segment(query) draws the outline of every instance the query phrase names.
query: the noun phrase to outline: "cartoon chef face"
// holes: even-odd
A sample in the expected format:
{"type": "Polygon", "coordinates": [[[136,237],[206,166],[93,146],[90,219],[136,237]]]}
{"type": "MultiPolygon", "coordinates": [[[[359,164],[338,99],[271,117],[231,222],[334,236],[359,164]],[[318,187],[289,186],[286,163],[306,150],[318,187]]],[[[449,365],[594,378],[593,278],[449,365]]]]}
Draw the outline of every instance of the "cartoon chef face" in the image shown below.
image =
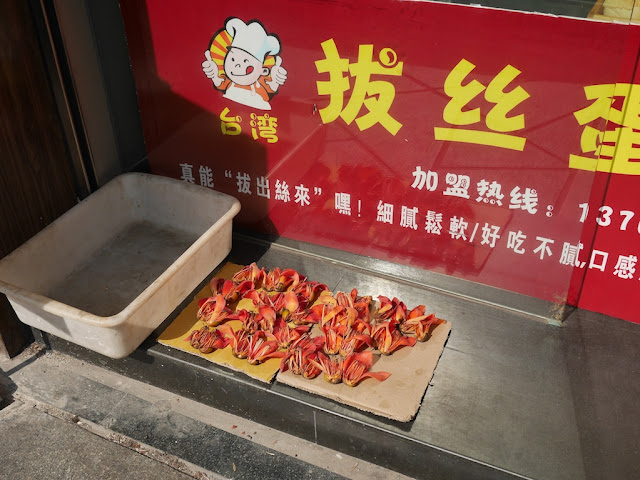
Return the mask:
{"type": "Polygon", "coordinates": [[[256,83],[261,76],[265,76],[269,74],[269,69],[263,66],[261,61],[242,49],[231,46],[228,51],[224,61],[224,72],[233,83],[240,85],[248,86],[256,83]]]}

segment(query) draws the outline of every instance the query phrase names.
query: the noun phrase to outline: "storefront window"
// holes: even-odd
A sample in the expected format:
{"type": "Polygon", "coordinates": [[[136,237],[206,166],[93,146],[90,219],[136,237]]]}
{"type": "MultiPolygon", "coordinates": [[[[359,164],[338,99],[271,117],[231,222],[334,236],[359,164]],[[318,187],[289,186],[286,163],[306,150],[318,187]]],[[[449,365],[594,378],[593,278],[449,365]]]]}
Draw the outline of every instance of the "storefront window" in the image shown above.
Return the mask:
{"type": "Polygon", "coordinates": [[[640,21],[640,2],[633,0],[599,0],[595,1],[581,0],[450,0],[436,0],[445,3],[453,3],[463,5],[475,5],[510,10],[539,13],[579,18],[587,18],[606,21],[627,22],[635,22],[640,21]]]}
{"type": "Polygon", "coordinates": [[[605,203],[611,172],[624,179],[636,176],[635,122],[638,103],[635,70],[638,41],[633,24],[582,20],[594,12],[595,2],[563,1],[484,1],[485,7],[439,2],[399,2],[379,0],[369,3],[366,16],[358,2],[280,2],[276,8],[252,1],[242,8],[199,2],[186,7],[178,2],[122,2],[152,171],[233,194],[243,203],[237,225],[245,229],[319,245],[519,293],[559,305],[577,303],[585,277],[593,276],[624,291],[634,274],[637,255],[633,249],[640,208],[623,202],[605,203]],[[604,245],[595,244],[597,229],[615,233],[618,239],[604,245]]]}

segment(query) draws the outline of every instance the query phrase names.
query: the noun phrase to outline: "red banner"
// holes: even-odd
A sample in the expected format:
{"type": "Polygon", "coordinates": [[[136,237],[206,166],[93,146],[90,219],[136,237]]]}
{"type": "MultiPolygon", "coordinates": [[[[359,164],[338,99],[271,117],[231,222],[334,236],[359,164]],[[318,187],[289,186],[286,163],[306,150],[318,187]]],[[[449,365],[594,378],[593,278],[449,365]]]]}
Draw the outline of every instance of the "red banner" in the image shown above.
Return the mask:
{"type": "Polygon", "coordinates": [[[244,227],[435,271],[559,303],[577,303],[582,288],[583,306],[633,320],[630,309],[609,307],[613,300],[638,288],[637,262],[640,206],[629,202],[640,171],[635,160],[636,108],[640,108],[640,88],[632,85],[639,41],[638,27],[491,9],[424,2],[347,2],[251,1],[222,3],[165,1],[161,2],[125,1],[122,6],[152,171],[213,188],[239,197],[243,208],[238,220],[244,227]]]}

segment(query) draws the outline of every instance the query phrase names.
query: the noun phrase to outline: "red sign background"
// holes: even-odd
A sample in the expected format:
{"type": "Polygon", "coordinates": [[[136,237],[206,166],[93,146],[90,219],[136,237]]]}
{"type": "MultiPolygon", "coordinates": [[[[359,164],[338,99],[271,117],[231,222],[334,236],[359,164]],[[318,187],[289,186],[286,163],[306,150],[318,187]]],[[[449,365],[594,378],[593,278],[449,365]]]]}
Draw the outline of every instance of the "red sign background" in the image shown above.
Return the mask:
{"type": "MultiPolygon", "coordinates": [[[[631,199],[638,177],[569,169],[570,154],[582,154],[580,141],[583,128],[572,114],[593,103],[585,97],[584,86],[632,82],[639,43],[638,27],[481,8],[422,2],[371,1],[363,12],[362,2],[247,1],[222,3],[136,0],[121,2],[150,160],[154,173],[178,178],[185,177],[181,164],[191,165],[196,184],[200,167],[210,167],[215,188],[240,198],[243,209],[238,220],[243,227],[440,272],[559,303],[567,302],[636,321],[638,273],[628,280],[613,274],[618,255],[638,255],[638,219],[631,220],[625,232],[613,224],[596,229],[597,210],[606,203],[616,211],[631,210],[640,215],[640,201],[631,199]],[[229,17],[259,20],[266,30],[278,35],[282,48],[280,56],[289,76],[271,101],[270,116],[277,118],[277,143],[251,136],[250,115],[265,113],[224,98],[201,69],[210,40],[229,17]],[[451,98],[443,89],[448,76],[463,58],[475,66],[463,84],[474,80],[487,87],[508,64],[522,72],[505,88],[505,93],[519,86],[530,95],[506,116],[524,115],[525,127],[512,133],[526,139],[523,151],[435,139],[434,128],[458,127],[447,123],[442,114],[451,98]],[[403,64],[402,76],[371,75],[371,81],[390,82],[396,93],[388,113],[403,125],[394,136],[379,123],[363,130],[340,119],[325,124],[317,111],[329,105],[329,96],[318,94],[317,82],[330,80],[328,74],[318,72],[315,62],[326,58],[320,44],[332,38],[342,59],[357,63],[360,45],[373,45],[375,62],[381,49],[392,49],[403,64]],[[502,186],[502,206],[478,200],[477,184],[483,180],[502,186]],[[511,207],[513,188],[537,192],[537,212],[511,207]],[[445,194],[448,174],[469,176],[468,199],[445,194]],[[242,117],[242,135],[223,135],[220,114],[242,117]],[[434,191],[413,186],[417,169],[439,175],[434,191]],[[584,244],[577,257],[586,264],[581,268],[561,262],[566,245],[584,244]],[[438,235],[424,230],[428,211],[442,214],[442,232],[438,235]],[[594,237],[594,248],[610,253],[604,272],[589,263],[594,237]],[[453,216],[468,223],[467,238],[456,238],[449,232],[453,216]],[[417,209],[416,228],[401,224],[401,207],[417,209]],[[392,223],[378,220],[380,203],[393,205],[392,223]],[[295,186],[309,187],[309,205],[295,202],[295,186]],[[350,214],[338,211],[335,194],[349,194],[350,214]],[[289,185],[291,201],[276,199],[276,182],[289,185]],[[239,191],[238,174],[250,176],[250,194],[239,191]],[[269,198],[258,195],[258,178],[269,180],[269,198]],[[589,216],[580,222],[583,203],[589,203],[589,216]],[[513,239],[518,231],[520,253],[515,252],[513,239]],[[620,306],[622,298],[633,307],[620,306]]],[[[463,109],[480,108],[481,122],[468,127],[487,131],[486,116],[495,104],[478,94],[463,109]]],[[[604,118],[591,125],[604,130],[604,118]]],[[[346,106],[352,90],[343,97],[346,106]]],[[[368,113],[363,104],[359,116],[368,113]]]]}

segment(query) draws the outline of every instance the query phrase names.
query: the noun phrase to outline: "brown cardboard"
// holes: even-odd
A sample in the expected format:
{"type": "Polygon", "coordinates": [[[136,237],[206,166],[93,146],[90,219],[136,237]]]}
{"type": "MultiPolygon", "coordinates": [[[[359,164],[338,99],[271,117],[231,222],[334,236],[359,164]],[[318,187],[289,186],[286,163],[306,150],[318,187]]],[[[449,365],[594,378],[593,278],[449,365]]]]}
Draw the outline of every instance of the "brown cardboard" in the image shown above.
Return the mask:
{"type": "Polygon", "coordinates": [[[435,327],[429,340],[425,342],[416,342],[414,347],[403,347],[387,357],[374,351],[375,362],[370,371],[386,371],[392,375],[384,381],[380,382],[372,378],[367,378],[354,388],[343,384],[331,384],[325,381],[322,374],[313,380],[309,380],[299,375],[294,375],[290,371],[279,372],[276,378],[277,382],[329,398],[343,404],[395,420],[403,422],[409,421],[416,415],[425,392],[430,382],[451,330],[451,323],[447,322],[435,327]]]}
{"type": "MultiPolygon", "coordinates": [[[[392,375],[382,383],[369,377],[355,387],[349,387],[344,384],[330,384],[325,381],[322,374],[315,379],[309,380],[288,371],[278,373],[276,378],[278,382],[335,400],[340,403],[395,420],[405,422],[409,421],[416,415],[443,350],[451,329],[451,322],[446,322],[433,328],[431,337],[425,342],[418,342],[412,347],[403,347],[387,357],[374,350],[374,364],[370,371],[386,371],[392,375]]],[[[230,347],[204,355],[192,347],[186,339],[192,330],[201,328],[204,324],[196,319],[199,299],[211,296],[210,286],[205,286],[192,301],[160,336],[158,342],[204,358],[212,362],[244,373],[261,381],[268,383],[272,381],[279,370],[280,358],[271,359],[261,365],[253,366],[246,361],[235,358],[231,353],[230,347]]],[[[216,276],[226,279],[230,278],[243,267],[236,264],[227,263],[216,276]]],[[[252,308],[251,301],[241,300],[240,308],[252,308]]],[[[227,322],[235,330],[240,328],[240,321],[227,322]]],[[[314,326],[312,332],[313,336],[321,335],[319,328],[314,326]]]]}
{"type": "MultiPolygon", "coordinates": [[[[233,370],[240,371],[253,378],[268,383],[272,381],[279,368],[281,359],[277,358],[270,359],[259,365],[251,365],[245,360],[239,359],[233,356],[229,347],[207,354],[203,354],[191,346],[187,339],[191,331],[199,329],[205,324],[197,319],[198,301],[202,298],[206,298],[212,295],[208,284],[197,294],[195,298],[162,333],[158,339],[159,343],[169,346],[206,359],[216,364],[222,365],[233,370]]],[[[232,263],[226,263],[217,276],[221,278],[229,279],[243,267],[232,263]]],[[[227,323],[234,331],[242,327],[240,321],[231,321],[227,323]]],[[[240,308],[251,308],[254,304],[249,300],[241,300],[241,302],[248,302],[244,305],[240,305],[240,308]]]]}

